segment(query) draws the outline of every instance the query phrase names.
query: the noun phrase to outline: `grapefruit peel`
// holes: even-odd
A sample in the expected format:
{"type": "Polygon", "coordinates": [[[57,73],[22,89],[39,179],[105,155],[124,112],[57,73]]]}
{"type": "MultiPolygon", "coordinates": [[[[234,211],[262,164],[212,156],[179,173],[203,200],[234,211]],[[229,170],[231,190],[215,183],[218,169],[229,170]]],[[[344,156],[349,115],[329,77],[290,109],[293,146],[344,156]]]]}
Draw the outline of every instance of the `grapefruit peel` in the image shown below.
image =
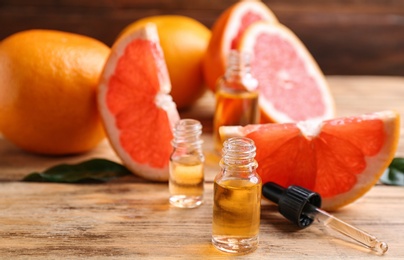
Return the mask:
{"type": "MultiPolygon", "coordinates": [[[[156,26],[151,23],[149,23],[144,26],[119,38],[112,47],[110,56],[105,66],[99,82],[98,104],[103,124],[107,134],[108,139],[112,147],[122,161],[134,174],[146,179],[154,181],[168,181],[168,169],[169,155],[171,151],[172,130],[177,122],[180,118],[174,102],[169,94],[171,90],[171,85],[167,68],[164,58],[164,55],[159,43],[159,39],[156,26]],[[111,79],[115,74],[121,60],[127,54],[129,46],[138,41],[145,41],[150,43],[150,51],[153,58],[147,63],[152,63],[152,69],[157,72],[157,84],[159,88],[156,92],[153,103],[153,110],[158,110],[155,114],[159,115],[158,121],[148,114],[147,109],[143,109],[136,118],[140,119],[138,123],[134,122],[129,122],[134,129],[125,129],[123,123],[119,121],[119,117],[125,113],[128,116],[127,108],[121,108],[122,111],[112,113],[110,104],[108,104],[109,86],[111,79]],[[123,144],[124,135],[132,134],[132,139],[136,144],[123,144]],[[137,124],[142,124],[147,121],[149,129],[137,129],[137,124]],[[164,122],[164,125],[159,125],[160,120],[164,122]],[[131,130],[133,133],[126,133],[131,130]],[[133,157],[135,153],[137,157],[133,157]]],[[[130,95],[138,95],[137,98],[141,100],[148,99],[147,94],[155,92],[147,88],[147,93],[142,93],[142,89],[136,93],[130,93],[130,95]]],[[[149,84],[148,79],[144,77],[139,77],[143,84],[149,84]]],[[[117,80],[128,85],[124,78],[120,78],[117,80]]],[[[128,86],[134,92],[136,92],[136,86],[128,86]]],[[[125,99],[124,93],[120,98],[125,99]]],[[[132,69],[129,63],[128,70],[132,69]]],[[[145,67],[150,65],[145,63],[145,67]]],[[[132,112],[136,114],[137,110],[132,112]]]]}
{"type": "MultiPolygon", "coordinates": [[[[307,175],[294,178],[292,182],[278,183],[283,186],[299,185],[317,192],[321,195],[323,200],[322,208],[331,211],[336,210],[353,202],[360,198],[374,186],[390,163],[393,159],[397,149],[400,133],[400,121],[399,114],[394,111],[382,111],[359,116],[334,119],[314,123],[311,121],[294,123],[276,124],[265,124],[249,125],[244,127],[240,126],[224,126],[219,129],[222,140],[232,137],[239,136],[244,136],[252,139],[256,142],[257,150],[257,160],[262,170],[271,158],[276,158],[277,149],[272,150],[272,154],[269,153],[265,154],[265,148],[257,139],[264,126],[267,136],[260,136],[267,139],[271,139],[271,128],[279,133],[291,129],[296,129],[297,135],[295,134],[293,138],[299,138],[307,141],[312,147],[316,145],[314,140],[319,140],[324,131],[330,131],[340,134],[342,142],[347,141],[355,146],[359,143],[370,146],[365,148],[362,147],[362,155],[364,162],[364,168],[359,172],[351,172],[347,174],[340,174],[332,169],[329,172],[319,173],[317,167],[314,172],[307,175]],[[381,145],[376,147],[372,147],[372,140],[373,136],[365,136],[354,132],[349,135],[349,130],[343,128],[346,124],[355,123],[370,122],[373,121],[381,125],[382,136],[380,141],[381,145]],[[317,186],[319,181],[323,176],[322,183],[327,185],[327,178],[332,178],[329,189],[337,190],[337,194],[325,197],[322,191],[326,188],[317,186]],[[339,193],[338,189],[340,189],[339,184],[345,187],[345,179],[337,179],[342,176],[349,176],[352,186],[347,190],[339,193]],[[357,137],[364,137],[359,140],[357,137]]],[[[277,178],[277,176],[271,177],[270,169],[268,167],[268,172],[261,172],[259,166],[257,170],[265,182],[272,181],[272,178],[277,178]]],[[[332,157],[345,157],[337,153],[342,150],[334,149],[333,144],[329,144],[327,154],[332,157]]],[[[284,160],[273,162],[275,165],[289,162],[293,164],[299,164],[298,160],[290,162],[291,158],[284,158],[284,160]]],[[[282,134],[274,139],[273,146],[279,146],[283,145],[282,134]]],[[[305,150],[299,151],[300,147],[293,147],[299,155],[307,151],[305,150]]],[[[328,158],[320,158],[317,162],[329,162],[328,158]]],[[[297,173],[285,173],[292,176],[297,173]]],[[[310,158],[306,155],[302,155],[303,158],[310,158]]],[[[355,164],[352,168],[359,167],[355,164]]],[[[338,141],[334,145],[338,147],[338,141]]],[[[350,158],[343,158],[346,160],[350,158]]],[[[332,167],[336,165],[329,165],[332,167]]]]}

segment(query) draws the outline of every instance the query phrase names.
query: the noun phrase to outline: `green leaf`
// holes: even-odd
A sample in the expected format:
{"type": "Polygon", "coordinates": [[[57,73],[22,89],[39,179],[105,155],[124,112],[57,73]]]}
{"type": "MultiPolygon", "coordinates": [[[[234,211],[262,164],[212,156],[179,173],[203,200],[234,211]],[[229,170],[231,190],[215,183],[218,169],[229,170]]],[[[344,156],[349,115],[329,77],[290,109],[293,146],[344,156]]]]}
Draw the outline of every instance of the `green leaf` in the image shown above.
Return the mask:
{"type": "Polygon", "coordinates": [[[400,158],[398,157],[393,159],[393,160],[380,179],[381,182],[388,185],[404,186],[404,158],[400,158]]]}
{"type": "Polygon", "coordinates": [[[69,183],[78,183],[101,182],[106,182],[116,178],[131,174],[131,172],[124,166],[115,162],[104,159],[92,159],[76,164],[62,164],[54,166],[41,173],[35,172],[28,175],[21,181],[34,182],[46,182],[69,183]]]}

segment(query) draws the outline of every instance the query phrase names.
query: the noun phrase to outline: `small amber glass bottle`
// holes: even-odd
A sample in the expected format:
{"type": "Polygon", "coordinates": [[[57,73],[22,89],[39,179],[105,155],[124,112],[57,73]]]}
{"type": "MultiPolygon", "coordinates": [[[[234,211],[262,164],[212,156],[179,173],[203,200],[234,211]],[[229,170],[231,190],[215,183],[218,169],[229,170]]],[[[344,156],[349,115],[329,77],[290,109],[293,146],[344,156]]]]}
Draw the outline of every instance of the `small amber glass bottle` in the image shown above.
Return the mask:
{"type": "Polygon", "coordinates": [[[201,138],[202,130],[202,126],[199,121],[191,119],[182,119],[176,124],[174,131],[174,137],[172,141],[173,151],[170,157],[169,168],[169,188],[170,196],[169,200],[172,205],[182,208],[193,208],[201,205],[203,201],[204,183],[204,156],[202,150],[202,144],[203,142],[201,138]]]}
{"type": "Polygon", "coordinates": [[[242,137],[233,137],[224,142],[222,159],[220,163],[222,170],[216,177],[214,181],[214,202],[213,211],[212,242],[215,247],[223,251],[233,253],[247,253],[256,249],[258,245],[258,240],[260,221],[261,194],[262,182],[260,176],[256,173],[257,163],[255,160],[256,149],[253,140],[242,137]]]}
{"type": "Polygon", "coordinates": [[[251,73],[251,69],[250,65],[251,55],[248,53],[232,50],[229,55],[227,62],[227,68],[225,74],[218,80],[216,94],[216,104],[213,125],[213,132],[214,144],[216,151],[221,152],[223,141],[220,137],[219,130],[221,126],[237,125],[246,126],[244,125],[259,123],[260,118],[258,101],[258,82],[251,73]]]}

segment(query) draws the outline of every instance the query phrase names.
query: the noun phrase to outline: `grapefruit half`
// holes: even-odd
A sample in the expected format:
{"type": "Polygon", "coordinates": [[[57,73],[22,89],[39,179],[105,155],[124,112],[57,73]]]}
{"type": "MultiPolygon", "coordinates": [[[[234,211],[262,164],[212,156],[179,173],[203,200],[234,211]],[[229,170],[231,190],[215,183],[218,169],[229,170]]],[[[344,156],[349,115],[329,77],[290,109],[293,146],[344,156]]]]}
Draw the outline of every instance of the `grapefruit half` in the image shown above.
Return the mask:
{"type": "Polygon", "coordinates": [[[288,122],[294,122],[311,119],[316,119],[321,120],[333,118],[335,115],[335,108],[333,99],[324,76],[314,59],[304,45],[292,31],[280,23],[275,24],[264,22],[256,22],[248,27],[241,37],[238,47],[239,51],[253,53],[254,59],[251,65],[251,69],[252,73],[259,83],[261,118],[262,123],[273,122],[283,123],[288,122]]]}
{"type": "Polygon", "coordinates": [[[126,166],[135,174],[147,179],[157,181],[168,181],[168,167],[170,154],[172,150],[171,141],[173,136],[172,129],[179,119],[179,115],[174,102],[169,94],[171,86],[167,69],[162,50],[160,46],[157,30],[154,24],[148,24],[118,39],[113,45],[100,80],[98,98],[98,104],[104,126],[111,145],[126,166]]]}
{"type": "Polygon", "coordinates": [[[277,18],[269,8],[263,3],[257,0],[247,0],[243,1],[239,1],[228,8],[221,14],[212,27],[212,33],[203,63],[204,75],[207,86],[214,92],[216,89],[216,80],[225,73],[226,65],[226,60],[231,49],[236,49],[241,36],[248,26],[255,22],[259,21],[278,22],[277,18]]]}
{"type": "Polygon", "coordinates": [[[399,116],[395,111],[385,111],[358,116],[347,117],[322,121],[302,121],[297,123],[248,125],[244,127],[238,126],[225,126],[220,128],[221,138],[227,138],[235,136],[244,136],[254,140],[257,150],[256,159],[259,165],[257,170],[264,183],[273,182],[285,187],[292,185],[299,185],[319,193],[323,199],[323,208],[327,210],[335,210],[354,201],[366,193],[379,179],[383,172],[392,160],[395,154],[398,144],[400,127],[399,116]]]}

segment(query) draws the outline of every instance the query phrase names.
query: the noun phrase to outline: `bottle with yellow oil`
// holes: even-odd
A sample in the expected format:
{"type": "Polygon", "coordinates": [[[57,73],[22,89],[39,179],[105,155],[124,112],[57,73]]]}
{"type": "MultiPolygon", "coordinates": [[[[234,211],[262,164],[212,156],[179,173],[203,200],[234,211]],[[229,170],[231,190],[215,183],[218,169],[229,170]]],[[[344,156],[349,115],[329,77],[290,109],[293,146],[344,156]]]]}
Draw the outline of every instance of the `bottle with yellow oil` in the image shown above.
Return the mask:
{"type": "Polygon", "coordinates": [[[213,134],[215,150],[220,153],[222,147],[222,143],[226,140],[221,140],[219,132],[219,128],[222,126],[238,125],[245,126],[245,125],[259,123],[260,117],[258,99],[258,82],[251,73],[251,68],[250,64],[251,60],[251,54],[234,50],[232,50],[229,55],[227,62],[227,68],[225,74],[218,80],[216,94],[216,104],[213,122],[213,134]]]}
{"type": "Polygon", "coordinates": [[[173,151],[170,157],[169,166],[169,189],[170,195],[169,202],[176,207],[185,208],[192,208],[197,207],[203,203],[204,181],[204,155],[202,151],[202,145],[203,141],[201,138],[202,130],[202,126],[199,121],[192,119],[182,119],[176,124],[174,131],[174,137],[172,141],[173,151]]]}
{"type": "Polygon", "coordinates": [[[254,143],[251,139],[243,137],[233,137],[224,142],[222,159],[220,163],[221,170],[214,180],[214,200],[213,211],[212,234],[212,243],[218,249],[225,252],[242,254],[251,252],[257,248],[258,242],[260,219],[261,194],[262,182],[260,176],[256,173],[257,163],[255,159],[256,149],[254,143]]]}

